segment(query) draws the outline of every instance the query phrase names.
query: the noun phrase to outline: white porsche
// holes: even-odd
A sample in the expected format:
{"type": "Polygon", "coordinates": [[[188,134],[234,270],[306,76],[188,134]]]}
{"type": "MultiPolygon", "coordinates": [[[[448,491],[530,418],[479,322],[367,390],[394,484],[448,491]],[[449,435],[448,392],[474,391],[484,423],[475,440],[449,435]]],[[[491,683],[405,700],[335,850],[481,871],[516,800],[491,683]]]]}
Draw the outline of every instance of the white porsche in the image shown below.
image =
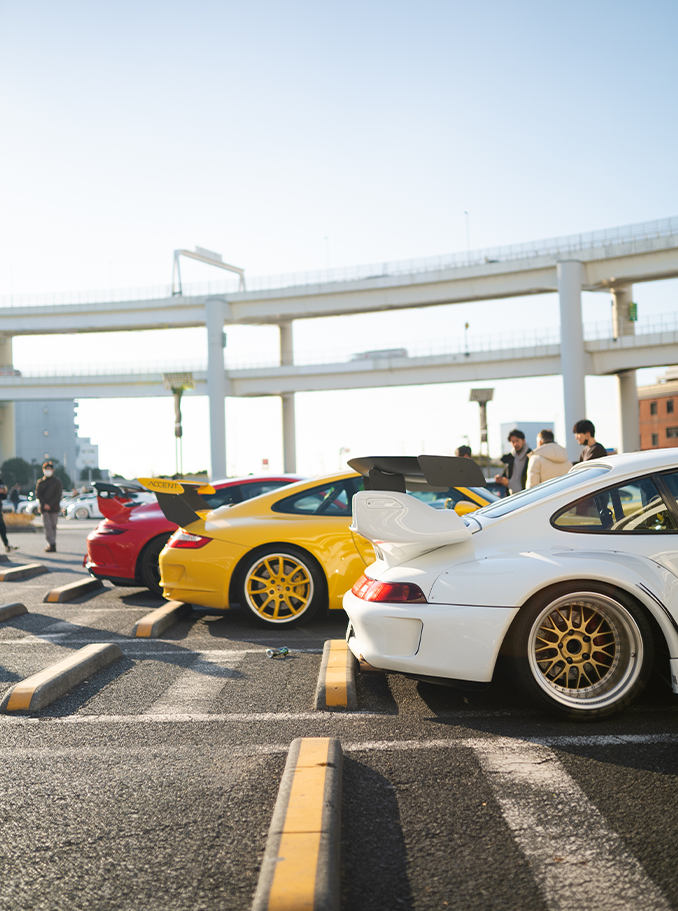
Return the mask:
{"type": "Polygon", "coordinates": [[[536,702],[562,716],[576,720],[600,718],[623,709],[640,693],[655,666],[678,692],[678,449],[664,449],[608,457],[575,465],[569,473],[462,517],[450,510],[435,511],[404,491],[454,485],[460,470],[466,484],[483,482],[469,476],[469,460],[433,456],[353,459],[348,463],[364,475],[366,490],[354,495],[352,530],[373,542],[377,557],[343,600],[350,621],[346,637],[354,655],[375,667],[429,681],[478,689],[490,684],[500,650],[512,664],[514,679],[536,702]]]}

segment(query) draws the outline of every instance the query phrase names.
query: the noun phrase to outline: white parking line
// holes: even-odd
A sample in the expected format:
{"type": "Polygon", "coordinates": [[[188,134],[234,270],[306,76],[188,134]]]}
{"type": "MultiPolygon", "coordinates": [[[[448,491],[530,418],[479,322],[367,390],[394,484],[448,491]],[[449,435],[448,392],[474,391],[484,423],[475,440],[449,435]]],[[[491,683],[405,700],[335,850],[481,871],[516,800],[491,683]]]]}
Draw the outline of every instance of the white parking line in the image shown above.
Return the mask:
{"type": "Polygon", "coordinates": [[[47,626],[38,634],[38,638],[58,634],[62,635],[75,632],[81,632],[83,627],[89,627],[101,621],[108,611],[100,608],[83,610],[82,607],[71,620],[59,620],[47,626]]]}
{"type": "MultiPolygon", "coordinates": [[[[279,712],[216,714],[195,713],[158,715],[152,714],[124,715],[93,715],[79,714],[57,718],[47,718],[0,715],[0,725],[16,723],[21,724],[42,724],[46,725],[79,724],[93,725],[102,724],[169,723],[237,723],[255,723],[273,721],[324,721],[334,724],[336,720],[336,713],[314,711],[312,712],[288,713],[279,712]]],[[[352,719],[364,721],[366,717],[381,717],[377,713],[344,713],[341,720],[352,719]]]]}
{"type": "Polygon", "coordinates": [[[198,653],[194,660],[150,707],[144,713],[145,715],[176,716],[193,712],[204,713],[211,703],[219,694],[228,679],[236,676],[238,667],[245,654],[241,651],[227,651],[219,652],[211,651],[198,653]]]}
{"type": "Polygon", "coordinates": [[[547,907],[553,911],[578,911],[590,905],[594,888],[596,911],[668,911],[670,906],[663,893],[648,876],[642,866],[627,850],[620,837],[608,827],[603,816],[569,775],[551,750],[543,744],[528,743],[505,738],[477,741],[474,749],[514,838],[529,861],[531,871],[542,892],[547,907]]]}

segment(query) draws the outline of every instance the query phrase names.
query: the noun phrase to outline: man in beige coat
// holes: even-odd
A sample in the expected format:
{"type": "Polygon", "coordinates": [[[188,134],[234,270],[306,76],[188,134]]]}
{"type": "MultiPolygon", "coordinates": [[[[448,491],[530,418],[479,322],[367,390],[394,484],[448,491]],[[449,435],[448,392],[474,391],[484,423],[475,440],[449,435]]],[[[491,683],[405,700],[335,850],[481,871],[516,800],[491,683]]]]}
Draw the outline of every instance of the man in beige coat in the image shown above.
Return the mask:
{"type": "Polygon", "coordinates": [[[543,429],[537,437],[537,447],[530,455],[528,460],[527,489],[534,487],[547,480],[566,474],[572,466],[565,448],[554,442],[554,434],[549,429],[543,429]]]}

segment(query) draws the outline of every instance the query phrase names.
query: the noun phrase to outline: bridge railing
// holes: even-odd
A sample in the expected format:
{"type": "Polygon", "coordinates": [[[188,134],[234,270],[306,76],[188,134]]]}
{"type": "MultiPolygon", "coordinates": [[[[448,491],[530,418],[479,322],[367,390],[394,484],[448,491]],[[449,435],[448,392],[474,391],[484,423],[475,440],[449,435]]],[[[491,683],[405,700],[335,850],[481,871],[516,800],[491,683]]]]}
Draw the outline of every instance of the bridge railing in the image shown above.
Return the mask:
{"type": "MultiPolygon", "coordinates": [[[[557,326],[520,331],[477,334],[441,339],[409,342],[404,346],[358,351],[350,347],[305,350],[300,347],[295,353],[295,366],[316,366],[346,364],[372,366],[388,360],[423,358],[452,355],[460,358],[497,351],[505,357],[523,357],[527,350],[560,345],[560,331],[557,326]]],[[[168,372],[191,372],[199,374],[207,371],[207,360],[175,361],[146,361],[141,363],[137,360],[126,363],[42,366],[15,364],[21,375],[13,377],[0,369],[2,385],[21,382],[22,378],[71,376],[158,375],[168,372]]],[[[625,337],[624,345],[646,345],[649,336],[666,333],[678,333],[678,313],[666,313],[652,316],[636,323],[636,335],[625,337]]],[[[227,352],[226,365],[230,370],[253,369],[274,369],[280,366],[276,354],[268,353],[256,358],[246,354],[238,357],[227,352]]],[[[612,320],[585,323],[584,334],[586,341],[612,340],[612,320]]]]}
{"type": "MultiPolygon", "coordinates": [[[[545,256],[563,256],[624,243],[632,243],[664,237],[678,236],[678,216],[653,221],[523,243],[427,257],[276,275],[246,277],[247,292],[272,291],[296,286],[321,285],[459,268],[496,262],[505,262],[545,256]]],[[[161,300],[172,297],[172,288],[170,284],[149,287],[118,290],[105,290],[6,295],[0,296],[0,308],[58,305],[68,305],[161,300]]],[[[184,298],[216,294],[233,294],[238,292],[238,278],[211,282],[196,283],[184,286],[184,298]]]]}

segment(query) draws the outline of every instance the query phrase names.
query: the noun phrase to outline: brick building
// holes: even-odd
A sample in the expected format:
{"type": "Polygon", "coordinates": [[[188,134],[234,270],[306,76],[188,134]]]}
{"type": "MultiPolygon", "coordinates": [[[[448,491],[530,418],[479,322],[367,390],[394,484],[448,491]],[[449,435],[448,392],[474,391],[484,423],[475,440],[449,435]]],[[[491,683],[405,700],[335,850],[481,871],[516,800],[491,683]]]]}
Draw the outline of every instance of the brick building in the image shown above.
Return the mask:
{"type": "Polygon", "coordinates": [[[640,428],[640,444],[641,450],[678,446],[678,367],[671,367],[655,384],[638,388],[640,428]]]}

